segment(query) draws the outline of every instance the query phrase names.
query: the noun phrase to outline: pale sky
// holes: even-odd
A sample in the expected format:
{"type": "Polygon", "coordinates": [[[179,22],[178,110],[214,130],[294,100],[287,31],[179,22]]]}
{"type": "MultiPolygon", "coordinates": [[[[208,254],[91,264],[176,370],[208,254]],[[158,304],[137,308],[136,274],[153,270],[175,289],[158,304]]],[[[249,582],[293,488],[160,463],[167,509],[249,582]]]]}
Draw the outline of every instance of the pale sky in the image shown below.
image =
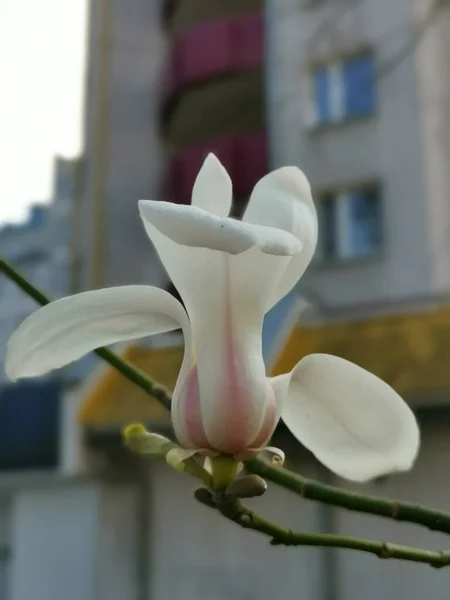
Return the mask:
{"type": "Polygon", "coordinates": [[[49,199],[51,191],[53,158],[57,153],[67,157],[78,155],[81,147],[82,115],[84,79],[86,12],[86,0],[0,0],[0,223],[22,220],[30,203],[49,199]]]}

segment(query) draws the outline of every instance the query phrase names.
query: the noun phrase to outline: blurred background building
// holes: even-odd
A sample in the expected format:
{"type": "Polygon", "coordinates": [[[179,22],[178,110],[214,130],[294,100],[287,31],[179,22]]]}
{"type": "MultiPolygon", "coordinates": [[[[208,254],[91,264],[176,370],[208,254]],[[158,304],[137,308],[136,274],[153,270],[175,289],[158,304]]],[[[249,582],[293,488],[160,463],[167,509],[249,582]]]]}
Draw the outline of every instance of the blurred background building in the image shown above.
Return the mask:
{"type": "MultiPolygon", "coordinates": [[[[324,351],[350,359],[385,379],[415,407],[422,426],[423,446],[415,470],[364,486],[365,491],[449,508],[450,488],[447,477],[450,448],[449,400],[450,396],[449,219],[450,99],[450,10],[444,0],[236,0],[131,0],[99,0],[90,2],[83,158],[75,161],[56,160],[53,202],[45,209],[36,204],[23,226],[5,226],[0,232],[0,253],[52,297],[96,287],[143,282],[173,289],[142,229],[135,202],[141,198],[160,198],[173,202],[189,202],[193,180],[207,152],[216,152],[233,177],[236,216],[241,214],[254,183],[271,168],[287,164],[299,165],[311,180],[320,218],[320,242],[316,260],[295,291],[270,312],[265,322],[264,351],[270,373],[286,372],[305,354],[324,351]]],[[[127,423],[141,420],[156,430],[168,431],[167,413],[125,379],[91,357],[44,379],[16,384],[0,381],[0,599],[138,600],[306,597],[315,600],[351,600],[382,597],[448,600],[449,573],[330,549],[271,548],[264,539],[238,528],[193,501],[194,481],[158,463],[144,464],[122,451],[119,431],[127,423]]],[[[311,504],[273,487],[257,504],[257,509],[292,529],[345,533],[438,549],[447,546],[445,537],[408,526],[311,504]]],[[[174,333],[118,350],[157,380],[173,388],[182,357],[182,338],[174,333]]],[[[0,279],[1,353],[11,331],[35,306],[6,279],[0,279]]],[[[345,486],[323,470],[281,427],[277,433],[294,469],[345,486]]]]}

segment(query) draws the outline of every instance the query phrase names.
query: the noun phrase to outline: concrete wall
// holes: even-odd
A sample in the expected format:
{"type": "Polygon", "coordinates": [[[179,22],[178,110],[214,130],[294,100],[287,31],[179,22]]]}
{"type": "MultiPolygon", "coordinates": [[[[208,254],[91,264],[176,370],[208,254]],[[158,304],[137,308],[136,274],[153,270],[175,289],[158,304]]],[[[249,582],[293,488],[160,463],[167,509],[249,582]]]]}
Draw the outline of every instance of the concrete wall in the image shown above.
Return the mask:
{"type": "MultiPolygon", "coordinates": [[[[440,252],[444,243],[443,228],[447,231],[448,218],[440,219],[438,212],[432,217],[430,209],[432,183],[436,183],[436,172],[426,184],[424,163],[423,128],[421,118],[423,99],[419,97],[419,88],[427,95],[429,110],[432,102],[430,95],[439,92],[432,109],[448,107],[448,92],[443,94],[443,87],[448,85],[448,78],[431,74],[434,86],[424,86],[423,69],[430,69],[432,49],[422,61],[420,72],[417,52],[410,52],[393,67],[389,64],[410,39],[420,18],[411,0],[362,0],[358,3],[320,2],[302,9],[299,0],[270,1],[269,37],[272,51],[270,81],[272,131],[274,143],[273,154],[275,165],[296,164],[303,168],[316,191],[330,187],[373,180],[381,182],[384,195],[384,214],[385,240],[382,255],[372,260],[312,267],[304,282],[334,307],[430,294],[443,289],[444,285],[436,280],[434,265],[436,260],[435,235],[430,222],[440,223],[440,252]],[[365,120],[314,130],[307,124],[309,99],[308,70],[312,61],[368,47],[375,49],[379,73],[377,84],[378,107],[375,116],[365,120]]],[[[434,118],[434,139],[429,133],[430,145],[439,134],[444,149],[444,133],[438,133],[437,123],[446,121],[441,110],[441,119],[434,118]]],[[[444,65],[448,40],[439,50],[439,64],[444,65]]],[[[446,154],[434,167],[448,163],[450,155],[446,154]]],[[[448,188],[440,177],[437,183],[441,191],[448,188]]],[[[432,199],[442,206],[444,201],[432,199]]]]}
{"type": "Polygon", "coordinates": [[[124,482],[90,482],[81,480],[46,482],[36,479],[32,487],[24,480],[11,496],[12,518],[9,524],[12,554],[8,576],[8,600],[139,600],[139,510],[137,485],[124,482]]]}
{"type": "Polygon", "coordinates": [[[106,483],[102,486],[99,521],[98,526],[98,538],[96,560],[95,600],[141,600],[140,557],[141,546],[139,544],[141,532],[143,525],[140,521],[139,484],[124,483],[106,483]]]}
{"type": "Polygon", "coordinates": [[[129,2],[102,0],[90,4],[89,58],[85,124],[86,164],[83,199],[79,219],[82,226],[78,240],[78,254],[81,258],[83,268],[82,287],[102,287],[117,284],[146,282],[158,285],[165,280],[139,218],[137,201],[144,198],[157,199],[161,163],[162,159],[158,139],[158,111],[160,88],[159,80],[165,53],[165,47],[161,29],[162,12],[158,1],[136,0],[129,2]]]}
{"type": "MultiPolygon", "coordinates": [[[[450,187],[450,172],[448,167],[450,156],[450,79],[448,75],[448,66],[450,59],[450,5],[442,5],[434,18],[416,51],[419,88],[419,98],[421,114],[421,127],[424,162],[424,177],[429,210],[431,245],[434,258],[433,263],[434,278],[438,288],[447,292],[450,288],[450,272],[448,268],[450,253],[450,205],[448,201],[448,191],[450,187]]],[[[433,3],[429,0],[416,0],[415,5],[418,20],[423,21],[432,10],[433,3]]]]}
{"type": "MultiPolygon", "coordinates": [[[[337,560],[339,593],[334,600],[359,600],[363,595],[366,600],[378,600],[382,598],[421,600],[428,597],[434,600],[447,600],[449,596],[450,571],[446,569],[436,570],[424,565],[385,560],[358,553],[339,551],[336,555],[337,560]]],[[[422,426],[422,447],[417,464],[411,473],[390,478],[383,483],[363,486],[364,492],[421,503],[448,511],[450,504],[450,481],[447,475],[450,452],[449,423],[436,420],[422,426]]],[[[338,531],[346,534],[420,547],[433,550],[446,550],[449,545],[448,536],[428,531],[427,529],[393,522],[389,520],[340,511],[337,520],[338,531]]]]}
{"type": "Polygon", "coordinates": [[[13,554],[10,576],[10,600],[43,600],[96,600],[94,589],[97,525],[99,505],[98,488],[94,485],[85,485],[51,486],[18,491],[13,500],[12,533],[12,542],[13,554]]]}

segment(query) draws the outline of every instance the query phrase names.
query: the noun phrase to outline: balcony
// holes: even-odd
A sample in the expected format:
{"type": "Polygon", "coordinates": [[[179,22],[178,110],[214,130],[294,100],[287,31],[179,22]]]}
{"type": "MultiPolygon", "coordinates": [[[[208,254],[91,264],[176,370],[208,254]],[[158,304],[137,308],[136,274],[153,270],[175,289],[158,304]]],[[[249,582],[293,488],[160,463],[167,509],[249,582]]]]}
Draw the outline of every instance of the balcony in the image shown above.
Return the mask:
{"type": "Polygon", "coordinates": [[[263,64],[264,52],[264,35],[263,18],[259,13],[237,18],[233,18],[223,21],[217,21],[196,27],[176,38],[169,59],[165,82],[164,109],[166,119],[169,112],[181,90],[212,78],[218,78],[245,70],[259,67],[263,64]]]}
{"type": "Polygon", "coordinates": [[[180,98],[173,110],[168,121],[161,126],[161,133],[172,152],[185,147],[198,145],[210,140],[219,139],[232,136],[236,137],[264,130],[266,121],[266,113],[264,89],[264,77],[262,71],[260,69],[240,73],[228,78],[209,80],[206,85],[192,87],[186,90],[180,98]]]}
{"type": "Polygon", "coordinates": [[[225,2],[221,0],[163,0],[162,17],[165,27],[172,32],[177,33],[191,29],[193,26],[219,19],[224,19],[263,10],[263,0],[228,0],[225,2]]]}
{"type": "Polygon", "coordinates": [[[235,198],[242,199],[247,198],[256,182],[267,173],[268,164],[267,151],[267,140],[264,131],[237,137],[230,137],[217,139],[186,148],[174,156],[170,162],[163,195],[165,200],[183,204],[189,204],[194,181],[206,155],[210,152],[215,153],[227,169],[233,182],[233,191],[235,198]]]}

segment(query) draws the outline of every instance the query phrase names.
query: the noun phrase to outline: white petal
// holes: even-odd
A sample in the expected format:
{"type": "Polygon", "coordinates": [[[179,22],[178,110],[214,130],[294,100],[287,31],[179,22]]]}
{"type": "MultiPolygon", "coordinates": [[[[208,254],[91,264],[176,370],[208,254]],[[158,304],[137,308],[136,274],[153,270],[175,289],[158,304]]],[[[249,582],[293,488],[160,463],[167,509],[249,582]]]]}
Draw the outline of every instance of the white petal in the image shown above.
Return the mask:
{"type": "Polygon", "coordinates": [[[282,418],[295,437],[303,444],[326,466],[340,476],[354,481],[363,482],[392,472],[409,470],[415,461],[420,441],[419,429],[413,413],[400,396],[387,384],[372,374],[352,363],[340,358],[323,354],[315,354],[302,359],[290,374],[274,378],[277,391],[285,394],[282,409],[282,418]]]}
{"type": "Polygon", "coordinates": [[[185,467],[184,466],[184,462],[195,455],[199,451],[196,449],[186,449],[178,447],[172,449],[166,454],[165,459],[167,463],[175,469],[179,471],[183,471],[185,467]]]}
{"type": "MultiPolygon", "coordinates": [[[[225,453],[235,454],[253,443],[266,443],[272,432],[278,416],[272,391],[266,380],[261,348],[261,328],[268,301],[291,256],[264,253],[257,245],[245,250],[247,244],[254,241],[251,227],[232,230],[227,239],[228,220],[222,220],[225,226],[214,236],[208,232],[208,219],[204,230],[199,226],[198,236],[203,237],[202,244],[206,245],[207,235],[211,235],[210,241],[214,248],[198,247],[186,232],[183,219],[160,219],[161,213],[146,202],[142,213],[146,229],[155,246],[164,265],[183,299],[192,324],[194,363],[182,370],[174,395],[172,417],[177,437],[184,446],[211,447],[225,453]],[[232,254],[217,249],[232,246],[240,245],[240,253],[232,254]]],[[[278,248],[283,249],[283,237],[278,248]]]]}
{"type": "Polygon", "coordinates": [[[172,296],[163,290],[148,286],[126,286],[86,292],[63,298],[41,308],[27,318],[14,333],[8,343],[5,369],[8,377],[13,380],[22,377],[39,376],[53,369],[61,367],[79,358],[88,352],[101,346],[177,329],[181,326],[185,329],[189,327],[186,313],[182,305],[172,296]]]}
{"type": "Polygon", "coordinates": [[[270,462],[273,466],[282,467],[285,461],[285,455],[284,451],[278,448],[272,446],[268,446],[260,452],[260,457],[264,460],[270,462]]]}
{"type": "Polygon", "coordinates": [[[227,217],[231,209],[232,199],[232,182],[226,170],[215,155],[210,153],[206,158],[197,176],[193,187],[192,196],[192,205],[205,210],[222,217],[227,217]]]}
{"type": "Polygon", "coordinates": [[[271,300],[270,306],[274,305],[294,286],[306,269],[312,258],[316,247],[318,233],[317,214],[312,198],[309,182],[301,170],[296,167],[283,167],[268,174],[257,183],[253,191],[247,208],[243,218],[244,222],[273,227],[291,233],[302,243],[303,251],[292,259],[271,300]]]}
{"type": "MultiPolygon", "coordinates": [[[[259,246],[263,253],[286,256],[290,256],[301,252],[302,246],[298,239],[291,234],[271,227],[245,223],[229,218],[222,218],[197,207],[181,205],[166,202],[142,200],[139,203],[139,210],[148,234],[153,241],[153,230],[149,230],[149,225],[155,228],[162,234],[178,245],[193,248],[204,248],[232,254],[239,254],[254,246],[259,246]]],[[[165,257],[161,255],[163,262],[165,257]]]]}

